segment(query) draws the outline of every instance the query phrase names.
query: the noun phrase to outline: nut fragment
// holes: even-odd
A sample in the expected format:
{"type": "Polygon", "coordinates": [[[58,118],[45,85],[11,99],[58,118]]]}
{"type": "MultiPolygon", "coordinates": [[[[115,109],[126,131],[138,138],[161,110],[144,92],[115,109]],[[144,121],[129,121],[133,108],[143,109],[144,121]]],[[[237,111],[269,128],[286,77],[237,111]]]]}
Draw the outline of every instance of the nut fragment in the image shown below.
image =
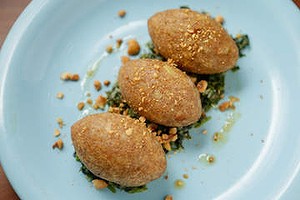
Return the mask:
{"type": "Polygon", "coordinates": [[[94,86],[97,91],[101,90],[102,86],[101,82],[99,80],[95,80],[94,82],[94,86]]]}
{"type": "Polygon", "coordinates": [[[84,108],[85,104],[84,102],[79,102],[77,105],[78,110],[80,110],[80,111],[84,108]]]}
{"type": "Polygon", "coordinates": [[[202,79],[199,83],[198,81],[197,88],[200,93],[206,92],[204,91],[206,90],[208,85],[207,81],[203,80],[202,79]]]}
{"type": "Polygon", "coordinates": [[[126,11],[124,10],[119,10],[118,12],[118,16],[122,18],[125,17],[126,13],[126,11]]]}
{"type": "Polygon", "coordinates": [[[218,16],[215,17],[215,21],[221,24],[225,23],[224,22],[224,20],[223,16],[218,15],[218,16]]]}
{"type": "Polygon", "coordinates": [[[57,129],[55,129],[54,132],[54,136],[56,137],[60,136],[60,131],[57,129]]]}
{"type": "Polygon", "coordinates": [[[106,48],[106,52],[110,54],[111,53],[113,52],[113,48],[112,45],[108,45],[106,48]]]}
{"type": "Polygon", "coordinates": [[[56,95],[56,98],[59,99],[63,99],[64,98],[64,94],[62,92],[58,92],[56,95]]]}
{"type": "Polygon", "coordinates": [[[78,81],[80,78],[81,77],[77,74],[72,74],[69,72],[65,72],[61,74],[60,79],[64,81],[70,81],[68,80],[74,81],[78,81]]]}
{"type": "Polygon", "coordinates": [[[58,148],[60,151],[62,149],[64,145],[62,139],[58,139],[52,146],[53,149],[58,148]]]}
{"type": "Polygon", "coordinates": [[[62,119],[63,118],[58,117],[56,120],[60,128],[63,128],[64,124],[65,125],[62,119]]]}
{"type": "Polygon", "coordinates": [[[93,104],[93,100],[89,98],[86,100],[86,102],[87,104],[92,105],[93,104]]]}
{"type": "Polygon", "coordinates": [[[170,195],[166,195],[168,196],[165,196],[164,200],[173,200],[173,197],[170,195]]]}
{"type": "Polygon", "coordinates": [[[121,39],[117,39],[116,42],[116,47],[119,48],[120,48],[123,42],[123,40],[121,39]]]}
{"type": "Polygon", "coordinates": [[[130,59],[128,56],[122,56],[121,59],[122,64],[126,64],[125,63],[131,60],[130,59]]]}
{"type": "Polygon", "coordinates": [[[94,179],[93,181],[92,179],[93,186],[94,184],[95,189],[103,189],[107,187],[108,186],[107,182],[103,181],[105,180],[98,179],[94,179]]]}
{"type": "Polygon", "coordinates": [[[107,99],[101,95],[99,95],[95,101],[95,103],[93,107],[95,108],[93,109],[99,109],[97,108],[104,109],[105,105],[106,105],[107,99]]]}
{"type": "Polygon", "coordinates": [[[128,42],[128,54],[132,56],[135,55],[139,54],[140,50],[140,46],[138,42],[134,39],[130,39],[128,42]]]}
{"type": "Polygon", "coordinates": [[[108,80],[106,80],[102,83],[106,86],[109,86],[110,85],[110,81],[108,80]]]}

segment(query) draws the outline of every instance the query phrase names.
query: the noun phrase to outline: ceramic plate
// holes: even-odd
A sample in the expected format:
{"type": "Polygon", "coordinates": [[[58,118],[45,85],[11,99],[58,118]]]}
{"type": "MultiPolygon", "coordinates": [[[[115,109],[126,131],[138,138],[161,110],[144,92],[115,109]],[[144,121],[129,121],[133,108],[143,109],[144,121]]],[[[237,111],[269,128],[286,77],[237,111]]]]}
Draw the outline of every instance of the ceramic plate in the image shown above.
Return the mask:
{"type": "MultiPolygon", "coordinates": [[[[75,0],[66,2],[46,0],[32,2],[16,22],[2,48],[0,60],[1,99],[0,110],[0,147],[1,163],[10,181],[21,199],[124,199],[161,199],[169,193],[176,199],[298,199],[300,194],[300,136],[299,132],[300,42],[300,10],[290,1],[240,1],[236,0],[220,1],[188,0],[184,1],[174,0],[129,1],[107,0],[75,0]],[[120,56],[126,55],[126,44],[108,56],[105,52],[106,45],[115,44],[116,39],[123,38],[125,42],[130,38],[136,38],[143,47],[150,40],[147,30],[147,19],[156,12],[186,5],[195,10],[209,12],[212,16],[221,15],[226,19],[225,26],[230,34],[248,33],[252,47],[246,51],[247,56],[239,60],[240,69],[237,73],[227,72],[226,77],[226,98],[231,95],[241,98],[235,110],[222,113],[215,108],[208,113],[213,118],[201,128],[192,131],[192,140],[185,142],[185,150],[168,156],[167,180],[161,178],[150,183],[145,193],[131,194],[120,191],[114,194],[107,190],[97,191],[79,170],[80,164],[73,159],[74,150],[70,138],[70,126],[85,114],[77,110],[76,106],[79,101],[85,100],[85,92],[91,91],[93,97],[97,96],[91,83],[94,79],[115,81],[120,63],[120,56]],[[57,139],[53,136],[57,117],[63,118],[66,124],[60,133],[65,145],[62,151],[52,150],[52,145],[57,139]],[[226,141],[220,144],[212,143],[212,136],[215,132],[220,131],[229,118],[234,118],[234,125],[226,135],[226,141]],[[60,74],[67,71],[79,73],[81,77],[80,82],[64,82],[60,80],[60,74]],[[199,155],[213,154],[217,161],[212,165],[207,165],[199,159],[199,155]],[[174,188],[174,182],[178,179],[182,179],[186,185],[180,189],[174,188]],[[117,12],[124,8],[128,14],[123,18],[119,18],[117,12]],[[85,73],[94,68],[94,78],[85,78],[85,73]],[[55,98],[58,91],[65,93],[65,97],[62,101],[55,98]],[[207,136],[200,133],[204,129],[208,130],[207,136]],[[188,174],[188,179],[182,178],[183,174],[188,174]]],[[[101,93],[110,88],[104,88],[101,93]]]]}

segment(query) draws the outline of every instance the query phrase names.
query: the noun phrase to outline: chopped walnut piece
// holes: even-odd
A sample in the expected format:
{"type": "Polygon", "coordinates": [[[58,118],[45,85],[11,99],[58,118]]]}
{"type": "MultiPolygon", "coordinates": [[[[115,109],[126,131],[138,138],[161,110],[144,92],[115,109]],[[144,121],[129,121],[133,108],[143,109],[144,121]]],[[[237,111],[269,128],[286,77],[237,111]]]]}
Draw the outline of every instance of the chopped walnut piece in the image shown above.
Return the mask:
{"type": "Polygon", "coordinates": [[[146,121],[146,118],[142,116],[140,118],[139,116],[139,121],[143,123],[146,121]]]}
{"type": "Polygon", "coordinates": [[[229,97],[229,101],[224,102],[218,106],[219,110],[223,112],[229,109],[235,109],[234,103],[239,101],[239,98],[231,96],[229,97]]]}
{"type": "Polygon", "coordinates": [[[71,77],[71,80],[74,81],[78,81],[80,78],[81,77],[77,74],[73,74],[71,77]]]}
{"type": "Polygon", "coordinates": [[[131,54],[131,56],[139,54],[140,50],[140,46],[138,42],[134,39],[130,39],[129,41],[128,39],[128,51],[127,51],[130,56],[131,54]]]}
{"type": "Polygon", "coordinates": [[[218,15],[218,16],[215,17],[215,21],[221,24],[225,23],[224,22],[224,20],[223,16],[218,15]]]}
{"type": "Polygon", "coordinates": [[[99,107],[97,108],[104,109],[105,105],[107,101],[107,99],[101,95],[99,95],[95,101],[95,104],[93,104],[99,107]]]}
{"type": "Polygon", "coordinates": [[[205,92],[206,89],[208,85],[207,81],[203,80],[202,80],[198,82],[197,87],[198,91],[201,93],[205,92]]]}
{"type": "Polygon", "coordinates": [[[110,85],[110,81],[108,80],[106,80],[102,83],[106,86],[109,86],[110,85]]]}
{"type": "Polygon", "coordinates": [[[110,54],[113,52],[113,48],[112,45],[108,45],[106,48],[106,52],[110,54]]]}
{"type": "Polygon", "coordinates": [[[128,56],[122,56],[121,59],[122,64],[126,64],[125,63],[131,60],[130,59],[128,56]]]}
{"type": "Polygon", "coordinates": [[[62,139],[58,139],[52,146],[53,149],[58,148],[60,151],[62,149],[64,145],[62,139]]]}
{"type": "Polygon", "coordinates": [[[163,147],[167,150],[170,151],[171,150],[171,146],[169,142],[165,143],[163,143],[163,147]]]}
{"type": "Polygon", "coordinates": [[[121,39],[117,39],[116,42],[116,47],[119,48],[120,48],[123,42],[123,40],[121,39]]]}
{"type": "Polygon", "coordinates": [[[126,11],[124,10],[119,10],[118,12],[118,16],[122,18],[125,17],[126,13],[126,11]]]}
{"type": "Polygon", "coordinates": [[[108,183],[103,180],[99,179],[95,179],[93,180],[92,181],[92,182],[95,188],[98,189],[103,189],[107,187],[108,185],[108,183]]]}
{"type": "Polygon", "coordinates": [[[63,99],[64,98],[64,94],[62,92],[58,92],[56,95],[56,98],[59,99],[63,99]]]}
{"type": "Polygon", "coordinates": [[[60,117],[56,119],[57,122],[60,128],[63,128],[64,124],[65,125],[62,119],[62,117],[61,119],[60,117]]]}
{"type": "Polygon", "coordinates": [[[80,78],[78,74],[72,74],[68,72],[65,72],[61,74],[60,79],[66,81],[70,81],[68,80],[74,81],[78,81],[80,78]]]}
{"type": "Polygon", "coordinates": [[[89,98],[86,100],[86,102],[87,104],[92,105],[93,104],[93,100],[89,98]]]}
{"type": "Polygon", "coordinates": [[[166,195],[164,200],[173,200],[173,197],[171,195],[167,195],[167,197],[166,195]]]}
{"type": "Polygon", "coordinates": [[[102,86],[101,82],[99,80],[95,80],[94,83],[94,87],[97,91],[101,90],[102,86]]]}
{"type": "Polygon", "coordinates": [[[54,131],[54,136],[56,137],[60,136],[60,130],[56,129],[54,131]]]}
{"type": "Polygon", "coordinates": [[[189,175],[187,174],[183,174],[183,178],[188,179],[189,177],[189,175]]]}
{"type": "Polygon", "coordinates": [[[177,128],[175,126],[174,128],[170,128],[169,130],[169,134],[176,134],[177,132],[177,128]]]}
{"type": "Polygon", "coordinates": [[[78,110],[80,110],[80,111],[84,108],[85,104],[84,102],[79,102],[77,105],[78,110]]]}

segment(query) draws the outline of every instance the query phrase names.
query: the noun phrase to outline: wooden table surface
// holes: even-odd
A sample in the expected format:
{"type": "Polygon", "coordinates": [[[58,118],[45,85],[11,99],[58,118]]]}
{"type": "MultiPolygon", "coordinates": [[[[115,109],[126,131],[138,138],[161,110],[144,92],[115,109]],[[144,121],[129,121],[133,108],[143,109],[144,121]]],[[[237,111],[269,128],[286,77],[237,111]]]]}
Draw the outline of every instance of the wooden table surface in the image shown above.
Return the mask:
{"type": "MultiPolygon", "coordinates": [[[[31,0],[0,0],[0,47],[1,47],[9,30],[19,15],[30,1],[31,0]]],[[[0,163],[0,199],[11,200],[17,200],[19,199],[17,195],[14,191],[6,177],[0,163]]],[[[292,0],[299,6],[300,6],[300,0],[292,0]]]]}
{"type": "MultiPolygon", "coordinates": [[[[1,47],[9,30],[19,15],[30,1],[31,0],[0,0],[0,47],[1,47]]],[[[19,199],[17,195],[14,191],[7,179],[2,168],[0,163],[0,200],[17,200],[19,199]]]]}

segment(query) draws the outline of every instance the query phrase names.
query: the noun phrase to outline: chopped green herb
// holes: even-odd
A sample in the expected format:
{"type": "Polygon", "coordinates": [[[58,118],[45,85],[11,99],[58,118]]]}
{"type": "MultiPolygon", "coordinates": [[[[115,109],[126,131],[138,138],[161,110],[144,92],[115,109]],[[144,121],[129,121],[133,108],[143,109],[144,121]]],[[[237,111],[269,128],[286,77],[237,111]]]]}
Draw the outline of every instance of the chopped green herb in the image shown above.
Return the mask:
{"type": "Polygon", "coordinates": [[[235,42],[239,50],[239,57],[241,57],[245,56],[245,53],[244,55],[243,50],[249,47],[250,47],[250,43],[249,38],[247,34],[242,34],[232,39],[235,41],[235,42]]]}
{"type": "Polygon", "coordinates": [[[202,108],[203,108],[206,113],[210,108],[211,108],[217,105],[219,101],[223,98],[224,95],[225,79],[224,73],[218,73],[220,74],[206,75],[196,75],[197,77],[197,82],[201,80],[206,80],[208,84],[207,88],[206,89],[201,95],[202,108]]]}
{"type": "Polygon", "coordinates": [[[180,5],[180,9],[190,9],[190,7],[185,5],[181,6],[180,5]]]}
{"type": "MultiPolygon", "coordinates": [[[[142,192],[147,190],[147,189],[146,185],[134,187],[125,187],[115,183],[109,181],[103,180],[106,181],[108,183],[108,187],[107,187],[111,192],[116,193],[116,188],[121,189],[119,190],[124,190],[125,192],[132,193],[137,193],[142,192]]],[[[87,178],[90,182],[95,179],[102,179],[96,176],[90,171],[87,168],[81,161],[77,155],[75,151],[73,155],[76,160],[77,161],[81,163],[81,166],[80,171],[84,174],[85,174],[87,178]]]]}
{"type": "Polygon", "coordinates": [[[236,65],[237,66],[235,66],[230,70],[233,72],[235,72],[239,70],[240,68],[240,67],[236,65]]]}
{"type": "Polygon", "coordinates": [[[155,52],[155,48],[153,43],[151,41],[146,44],[147,50],[145,50],[145,54],[144,52],[140,57],[142,59],[155,59],[165,61],[166,59],[164,58],[159,54],[155,52]]]}

